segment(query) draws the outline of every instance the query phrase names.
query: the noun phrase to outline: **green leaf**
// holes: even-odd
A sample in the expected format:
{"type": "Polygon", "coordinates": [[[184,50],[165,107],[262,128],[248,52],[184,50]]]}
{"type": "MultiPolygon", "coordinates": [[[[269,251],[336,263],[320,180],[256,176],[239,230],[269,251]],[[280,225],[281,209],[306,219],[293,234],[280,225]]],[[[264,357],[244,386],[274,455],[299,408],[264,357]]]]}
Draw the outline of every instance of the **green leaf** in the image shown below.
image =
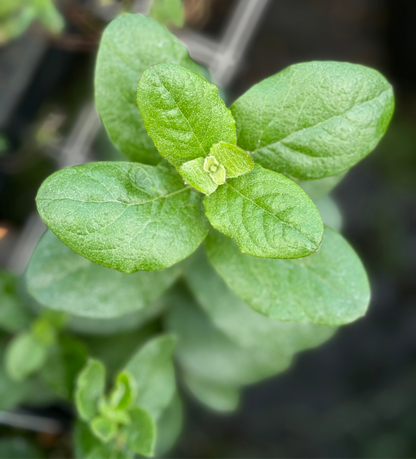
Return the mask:
{"type": "Polygon", "coordinates": [[[335,62],[312,62],[294,65],[254,86],[234,103],[231,109],[236,121],[239,147],[252,153],[254,161],[269,169],[304,180],[320,178],[337,174],[350,168],[374,149],[388,127],[394,108],[394,101],[392,88],[382,75],[373,69],[354,64],[335,62]]]}
{"type": "Polygon", "coordinates": [[[97,318],[118,317],[132,311],[143,310],[143,317],[147,308],[167,290],[180,274],[181,270],[179,266],[156,272],[139,272],[129,275],[98,265],[77,254],[56,237],[51,231],[47,231],[43,236],[35,249],[26,271],[26,282],[29,293],[42,305],[49,308],[62,310],[78,316],[97,318]]]}
{"type": "Polygon", "coordinates": [[[98,416],[92,420],[90,425],[92,430],[93,434],[103,442],[107,443],[115,437],[117,432],[117,424],[111,420],[101,416],[98,416]]]}
{"type": "Polygon", "coordinates": [[[333,190],[341,181],[346,176],[346,172],[333,176],[326,177],[321,179],[304,181],[295,181],[314,201],[324,196],[333,190]]]}
{"type": "Polygon", "coordinates": [[[185,291],[177,291],[172,298],[172,305],[167,315],[167,327],[179,338],[176,350],[176,356],[182,370],[188,375],[192,375],[206,382],[236,388],[262,380],[287,369],[290,363],[290,357],[282,354],[275,354],[272,359],[266,357],[261,359],[259,354],[253,353],[233,342],[219,329],[215,325],[201,309],[192,297],[185,291]]]}
{"type": "Polygon", "coordinates": [[[37,11],[37,16],[40,21],[50,33],[55,34],[61,33],[65,25],[64,21],[62,16],[58,10],[55,6],[52,0],[43,0],[40,2],[38,1],[36,5],[37,11]]]}
{"type": "Polygon", "coordinates": [[[223,141],[236,145],[236,137],[235,122],[231,114],[218,94],[218,89],[202,77],[189,70],[179,66],[168,64],[161,64],[150,67],[144,72],[139,84],[137,94],[137,101],[148,133],[153,140],[160,154],[178,168],[184,163],[200,157],[207,157],[213,144],[223,141]]]}
{"type": "Polygon", "coordinates": [[[209,408],[215,411],[224,412],[231,412],[236,410],[240,401],[240,391],[236,388],[206,381],[198,378],[193,375],[188,375],[184,374],[184,382],[194,397],[209,408]]]}
{"type": "Polygon", "coordinates": [[[341,231],[343,220],[342,215],[335,201],[329,196],[324,196],[315,201],[315,202],[322,219],[325,225],[337,231],[341,231]]]}
{"type": "Polygon", "coordinates": [[[182,176],[185,180],[185,182],[189,184],[199,191],[204,193],[208,195],[212,193],[217,189],[218,185],[207,171],[205,170],[204,165],[206,161],[206,158],[201,157],[196,159],[189,161],[185,163],[180,166],[179,171],[182,176]]]}
{"type": "Polygon", "coordinates": [[[140,408],[134,408],[129,412],[131,416],[131,424],[123,428],[124,433],[127,435],[127,442],[131,449],[137,453],[147,457],[153,456],[156,439],[156,425],[151,415],[146,411],[140,408]]]}
{"type": "MultiPolygon", "coordinates": [[[[194,257],[194,261],[188,268],[186,272],[186,281],[199,304],[217,328],[233,342],[257,358],[258,362],[272,360],[280,355],[291,356],[300,351],[318,346],[329,339],[335,332],[336,328],[306,323],[283,322],[270,319],[261,315],[233,293],[209,262],[203,250],[198,252],[199,257],[194,257]]],[[[249,282],[257,282],[257,278],[253,278],[249,282]]],[[[292,290],[289,294],[295,294],[292,290]]]]}
{"type": "Polygon", "coordinates": [[[75,396],[76,405],[81,418],[86,421],[89,421],[98,415],[98,403],[101,396],[103,395],[105,387],[105,369],[102,363],[94,359],[90,359],[87,364],[79,375],[77,380],[75,396]]]}
{"type": "Polygon", "coordinates": [[[151,164],[157,164],[161,159],[152,141],[146,132],[136,101],[136,93],[141,75],[146,68],[156,63],[169,62],[189,68],[197,72],[201,71],[197,65],[192,62],[185,47],[176,37],[155,21],[138,14],[124,14],[113,20],[105,30],[101,41],[97,59],[95,78],[95,100],[98,111],[111,139],[124,154],[131,160],[151,164]]]}
{"type": "Polygon", "coordinates": [[[17,293],[17,279],[12,273],[5,270],[0,270],[0,328],[10,332],[17,332],[28,328],[32,317],[29,311],[19,297],[17,293]]]}
{"type": "Polygon", "coordinates": [[[275,258],[296,258],[306,256],[316,251],[322,239],[323,233],[323,225],[318,211],[313,203],[302,189],[289,179],[278,173],[264,169],[260,166],[256,165],[251,173],[229,180],[212,194],[206,197],[204,202],[207,216],[214,227],[237,242],[242,252],[260,257],[275,258]]]}
{"type": "Polygon", "coordinates": [[[221,165],[223,165],[226,171],[226,178],[236,178],[251,171],[254,166],[253,160],[247,152],[236,146],[225,142],[220,142],[214,145],[213,145],[209,154],[215,157],[221,165]]]}
{"type": "Polygon", "coordinates": [[[37,200],[38,211],[47,225],[66,245],[79,254],[98,264],[129,273],[139,270],[157,270],[169,267],[190,255],[204,239],[208,230],[208,223],[205,217],[200,195],[190,187],[184,185],[181,177],[170,165],[162,164],[156,167],[134,163],[114,162],[112,163],[95,163],[64,169],[53,174],[43,183],[38,193],[37,200]]]}
{"type": "Polygon", "coordinates": [[[142,310],[120,316],[107,318],[91,318],[71,315],[70,321],[67,326],[67,329],[81,335],[111,335],[125,331],[136,329],[142,327],[162,313],[166,305],[166,297],[163,297],[142,310]]]}
{"type": "Polygon", "coordinates": [[[345,239],[330,228],[326,227],[323,241],[319,250],[311,256],[296,260],[274,260],[258,258],[242,254],[232,241],[218,233],[211,233],[206,245],[209,258],[218,272],[235,293],[257,311],[273,319],[297,322],[307,322],[324,325],[336,326],[352,322],[365,314],[370,300],[370,290],[366,273],[358,257],[345,239]]]}
{"type": "Polygon", "coordinates": [[[7,372],[5,364],[5,354],[4,349],[5,345],[4,341],[0,341],[0,410],[4,411],[9,410],[14,408],[24,401],[30,393],[31,387],[33,387],[32,381],[28,380],[24,381],[16,381],[11,379],[7,372]]]}
{"type": "Polygon", "coordinates": [[[169,404],[174,395],[176,386],[172,355],[175,344],[175,338],[169,335],[162,335],[148,341],[131,359],[124,369],[135,379],[137,387],[137,395],[135,405],[147,410],[156,420],[160,414],[169,404]]]}
{"type": "Polygon", "coordinates": [[[48,351],[48,347],[34,337],[32,333],[28,332],[22,332],[14,337],[10,343],[6,351],[5,362],[6,371],[11,378],[16,381],[22,381],[28,376],[41,368],[47,359],[48,351]]]}
{"type": "Polygon", "coordinates": [[[137,389],[135,380],[131,375],[126,372],[122,372],[117,376],[115,388],[110,397],[110,403],[113,408],[121,410],[128,409],[134,401],[136,397],[137,393],[137,389]]]}
{"type": "Polygon", "coordinates": [[[46,363],[42,368],[40,372],[40,377],[53,391],[58,396],[66,400],[73,401],[76,381],[78,375],[86,363],[88,355],[87,348],[77,339],[69,335],[64,335],[59,337],[58,344],[50,349],[48,359],[46,363]]]}
{"type": "Polygon", "coordinates": [[[170,23],[179,28],[183,27],[185,19],[184,9],[183,7],[182,0],[153,0],[150,11],[149,16],[150,17],[158,22],[163,25],[169,25],[170,23]]]}
{"type": "MultiPolygon", "coordinates": [[[[88,424],[78,419],[77,418],[75,425],[73,436],[74,450],[74,454],[77,459],[86,459],[91,453],[102,445],[102,444],[98,438],[92,434],[91,430],[88,424]]],[[[102,455],[101,458],[110,457],[109,455],[102,455]]]]}
{"type": "Polygon", "coordinates": [[[155,447],[155,457],[163,457],[173,446],[177,440],[181,432],[183,423],[183,410],[181,401],[179,396],[176,392],[167,408],[161,413],[157,422],[157,439],[155,447]]]}

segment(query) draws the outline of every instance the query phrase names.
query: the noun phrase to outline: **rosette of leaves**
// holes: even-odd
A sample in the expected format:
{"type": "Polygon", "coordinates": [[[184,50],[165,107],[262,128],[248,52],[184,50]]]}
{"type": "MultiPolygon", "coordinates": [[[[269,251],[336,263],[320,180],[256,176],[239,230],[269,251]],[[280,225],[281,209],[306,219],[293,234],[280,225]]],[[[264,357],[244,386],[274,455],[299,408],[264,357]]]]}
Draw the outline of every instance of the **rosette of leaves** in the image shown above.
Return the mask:
{"type": "Polygon", "coordinates": [[[106,371],[104,365],[96,359],[90,359],[77,378],[77,386],[75,396],[76,405],[80,419],[75,430],[75,444],[76,456],[90,458],[111,457],[134,458],[136,453],[145,456],[154,456],[155,450],[160,453],[157,442],[158,429],[164,430],[162,420],[171,414],[172,406],[177,406],[175,382],[171,357],[175,340],[169,335],[162,335],[147,342],[132,358],[116,378],[114,386],[108,395],[105,394],[106,384],[106,371]]]}
{"type": "Polygon", "coordinates": [[[191,255],[207,239],[209,260],[234,293],[255,310],[272,319],[336,326],[353,321],[365,313],[369,300],[369,287],[365,272],[357,256],[343,238],[330,229],[325,230],[318,210],[304,189],[318,191],[335,185],[342,174],[373,150],[386,130],[393,112],[394,102],[392,88],[382,75],[372,69],[354,64],[334,62],[314,62],[294,65],[252,87],[228,109],[220,97],[217,88],[204,77],[204,71],[191,61],[184,46],[164,28],[149,18],[131,14],[119,17],[110,24],[104,33],[98,55],[95,80],[97,108],[110,137],[131,162],[99,162],[57,171],[42,184],[37,197],[38,211],[48,227],[73,251],[97,264],[126,273],[153,271],[161,273],[191,255]]]}

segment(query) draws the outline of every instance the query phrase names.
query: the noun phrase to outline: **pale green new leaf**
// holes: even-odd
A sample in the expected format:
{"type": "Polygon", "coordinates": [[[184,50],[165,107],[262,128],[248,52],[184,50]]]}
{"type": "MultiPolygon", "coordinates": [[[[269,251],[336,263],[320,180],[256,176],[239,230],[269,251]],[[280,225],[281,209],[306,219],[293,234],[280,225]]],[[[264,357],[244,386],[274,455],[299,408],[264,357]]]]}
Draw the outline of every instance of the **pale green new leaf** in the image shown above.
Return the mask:
{"type": "Polygon", "coordinates": [[[26,280],[29,293],[43,306],[68,312],[77,316],[96,318],[118,317],[133,311],[143,310],[143,316],[149,306],[152,310],[153,302],[166,291],[182,272],[179,266],[156,272],[139,272],[128,275],[96,264],[77,254],[56,237],[51,231],[47,231],[40,240],[32,256],[26,271],[26,280]]]}
{"type": "Polygon", "coordinates": [[[156,167],[124,162],[101,163],[99,162],[65,169],[57,172],[44,181],[38,193],[37,200],[38,211],[49,228],[72,250],[94,262],[127,273],[143,270],[150,271],[169,267],[190,255],[204,239],[208,230],[208,223],[205,217],[200,194],[188,186],[185,186],[181,177],[172,167],[165,163],[156,167]]]}
{"type": "Polygon", "coordinates": [[[252,153],[254,161],[269,169],[304,180],[320,178],[337,174],[348,169],[373,150],[387,129],[394,107],[394,101],[392,88],[382,75],[375,70],[358,65],[336,62],[312,62],[294,65],[254,86],[236,101],[231,108],[236,121],[239,147],[252,153]]]}
{"type": "Polygon", "coordinates": [[[223,165],[226,171],[226,178],[234,178],[247,173],[253,169],[254,165],[253,160],[247,152],[236,146],[225,142],[220,142],[214,145],[213,145],[209,154],[215,157],[221,165],[223,165]]]}
{"type": "MultiPolygon", "coordinates": [[[[251,354],[256,356],[259,362],[273,359],[280,355],[291,356],[300,351],[318,346],[329,339],[335,332],[336,328],[306,323],[283,322],[266,317],[251,308],[230,289],[209,262],[204,251],[200,250],[194,258],[194,262],[189,266],[186,272],[186,280],[200,306],[212,321],[214,325],[232,341],[251,354]]],[[[253,278],[248,282],[257,283],[257,279],[253,278]]],[[[292,291],[288,293],[295,297],[296,293],[292,291]]]]}
{"type": "Polygon", "coordinates": [[[186,48],[178,39],[161,25],[151,19],[138,14],[124,14],[113,20],[105,30],[101,41],[97,59],[95,78],[95,100],[98,111],[111,139],[124,154],[131,160],[151,164],[157,164],[161,159],[152,141],[147,134],[136,101],[136,93],[140,78],[144,70],[153,64],[167,62],[180,65],[198,72],[202,70],[190,59],[186,48]]]}
{"type": "Polygon", "coordinates": [[[101,396],[103,395],[105,387],[105,369],[103,365],[100,361],[94,359],[90,359],[87,364],[77,378],[75,397],[76,405],[81,418],[86,421],[90,421],[99,414],[98,409],[98,403],[101,396]]]}
{"type": "Polygon", "coordinates": [[[318,251],[309,257],[295,260],[279,260],[263,259],[242,254],[233,241],[218,233],[211,233],[206,245],[209,258],[221,276],[236,294],[257,311],[273,319],[296,322],[307,322],[324,325],[336,326],[352,322],[365,314],[369,303],[370,291],[366,273],[356,253],[341,235],[326,227],[323,241],[318,251]]]}
{"type": "Polygon", "coordinates": [[[31,374],[41,368],[47,359],[48,351],[47,346],[35,338],[31,332],[22,332],[13,338],[6,350],[5,361],[6,370],[11,379],[18,381],[22,381],[31,374]]]}
{"type": "Polygon", "coordinates": [[[192,375],[184,374],[184,381],[191,394],[198,400],[212,410],[222,412],[231,412],[236,410],[240,401],[240,392],[237,388],[206,381],[192,375]]]}
{"type": "Polygon", "coordinates": [[[218,94],[218,88],[210,83],[202,77],[187,69],[176,65],[166,64],[161,64],[150,67],[144,72],[139,84],[137,94],[137,100],[148,134],[153,140],[160,154],[178,168],[184,163],[200,157],[207,157],[213,144],[223,141],[236,145],[236,137],[235,122],[231,114],[218,94]]]}
{"type": "Polygon", "coordinates": [[[113,421],[109,419],[102,416],[98,416],[92,420],[90,426],[91,424],[91,429],[94,435],[102,441],[102,442],[107,443],[116,436],[117,430],[117,424],[113,421]]]}
{"type": "Polygon", "coordinates": [[[207,216],[214,227],[237,242],[242,252],[260,257],[275,258],[295,258],[307,256],[316,251],[322,239],[323,233],[323,225],[318,211],[313,203],[303,190],[291,180],[282,175],[256,165],[253,171],[237,178],[228,180],[212,194],[206,197],[204,202],[207,216]]]}
{"type": "Polygon", "coordinates": [[[127,442],[131,449],[137,453],[147,457],[153,457],[156,440],[156,427],[155,422],[151,415],[146,410],[136,407],[129,411],[131,418],[131,424],[123,428],[123,432],[127,435],[127,442]]]}
{"type": "Polygon", "coordinates": [[[135,379],[137,387],[137,396],[135,402],[136,406],[146,409],[153,417],[156,420],[164,409],[168,406],[174,395],[176,388],[175,377],[172,356],[175,345],[175,338],[170,335],[161,335],[150,340],[141,348],[137,352],[126,365],[125,370],[135,379]]]}
{"type": "Polygon", "coordinates": [[[181,0],[153,0],[151,6],[149,17],[150,17],[158,22],[163,25],[168,25],[172,24],[178,28],[182,28],[184,24],[185,17],[183,5],[181,0]]]}
{"type": "Polygon", "coordinates": [[[209,173],[205,170],[204,166],[205,162],[205,158],[201,157],[184,163],[180,166],[179,171],[182,176],[186,182],[199,191],[204,193],[208,195],[212,193],[216,190],[218,186],[209,173]]]}

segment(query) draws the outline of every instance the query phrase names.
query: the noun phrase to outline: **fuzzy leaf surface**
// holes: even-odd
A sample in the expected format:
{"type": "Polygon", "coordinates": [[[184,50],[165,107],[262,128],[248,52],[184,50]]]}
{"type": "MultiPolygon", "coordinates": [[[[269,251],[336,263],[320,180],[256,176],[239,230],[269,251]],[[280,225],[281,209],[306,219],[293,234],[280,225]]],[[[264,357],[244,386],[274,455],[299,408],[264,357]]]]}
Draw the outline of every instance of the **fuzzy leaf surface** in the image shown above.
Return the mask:
{"type": "Polygon", "coordinates": [[[211,233],[206,245],[209,258],[221,276],[234,292],[254,309],[272,319],[295,322],[308,322],[322,325],[337,326],[352,322],[365,314],[369,303],[370,291],[367,275],[359,258],[344,238],[326,226],[323,242],[316,253],[306,258],[295,260],[279,260],[263,259],[242,254],[234,242],[218,233],[211,233]]]}
{"type": "Polygon", "coordinates": [[[111,139],[116,145],[130,160],[150,164],[157,164],[161,159],[152,141],[145,130],[140,112],[137,106],[136,97],[137,88],[141,75],[146,68],[157,63],[167,62],[177,64],[191,69],[197,72],[202,70],[190,59],[186,48],[179,40],[164,27],[153,20],[138,14],[123,14],[112,21],[105,30],[101,41],[97,59],[95,77],[95,100],[98,111],[111,139]]]}
{"type": "Polygon", "coordinates": [[[37,200],[38,211],[47,225],[66,245],[79,254],[98,264],[127,273],[143,270],[149,271],[167,268],[187,257],[200,245],[208,232],[208,223],[205,217],[200,194],[188,186],[185,186],[181,177],[172,167],[161,163],[157,167],[125,162],[99,163],[73,167],[56,172],[44,181],[38,193],[37,200]]]}
{"type": "Polygon", "coordinates": [[[160,154],[178,168],[184,163],[200,157],[207,157],[212,145],[222,141],[236,145],[236,137],[235,122],[231,114],[218,94],[218,88],[197,74],[185,68],[169,64],[161,64],[150,67],[144,72],[139,84],[137,94],[137,100],[148,134],[153,140],[160,154]]]}
{"type": "Polygon", "coordinates": [[[359,65],[336,62],[312,62],[293,65],[254,86],[236,101],[231,108],[236,121],[239,147],[252,153],[254,161],[269,169],[304,180],[320,178],[337,174],[350,168],[374,149],[388,127],[394,108],[394,100],[392,88],[383,76],[375,70],[359,65]]]}
{"type": "Polygon", "coordinates": [[[179,171],[182,176],[186,182],[199,191],[208,195],[212,193],[216,190],[218,186],[208,172],[204,168],[205,159],[201,157],[184,163],[180,166],[179,171]]]}
{"type": "Polygon", "coordinates": [[[236,241],[242,252],[259,257],[276,258],[295,258],[307,256],[316,251],[322,239],[323,233],[323,225],[318,211],[313,203],[303,190],[287,177],[256,165],[251,173],[229,180],[212,194],[206,197],[204,202],[207,216],[211,223],[215,228],[236,241]]]}
{"type": "Polygon", "coordinates": [[[152,307],[153,302],[165,292],[181,273],[180,267],[176,266],[162,271],[150,272],[141,271],[128,275],[96,264],[79,255],[69,248],[55,235],[51,231],[47,231],[40,240],[32,256],[26,271],[26,280],[29,293],[43,306],[68,312],[74,315],[95,318],[104,318],[117,317],[135,311],[146,310],[148,306],[152,307]]]}

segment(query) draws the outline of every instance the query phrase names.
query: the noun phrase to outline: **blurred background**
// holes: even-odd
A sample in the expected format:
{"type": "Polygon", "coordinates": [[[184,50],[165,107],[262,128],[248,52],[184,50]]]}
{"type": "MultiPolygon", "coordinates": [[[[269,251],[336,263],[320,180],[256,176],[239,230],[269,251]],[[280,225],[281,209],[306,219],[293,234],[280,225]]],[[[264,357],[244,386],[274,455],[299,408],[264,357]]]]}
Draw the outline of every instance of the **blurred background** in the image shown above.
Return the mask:
{"type": "MultiPolygon", "coordinates": [[[[179,458],[273,458],[416,457],[416,28],[416,1],[407,0],[184,0],[186,22],[182,29],[172,29],[187,46],[193,58],[208,67],[230,103],[254,84],[294,63],[315,60],[335,60],[363,64],[380,70],[394,86],[396,97],[396,112],[386,136],[372,154],[352,169],[332,193],[343,218],[343,233],[360,255],[369,273],[372,289],[372,301],[367,317],[341,329],[326,345],[300,355],[289,371],[275,378],[246,389],[239,412],[228,416],[211,413],[190,399],[185,400],[186,421],[181,439],[169,456],[179,458]]],[[[107,139],[93,105],[93,78],[95,58],[102,29],[125,7],[145,14],[150,4],[146,1],[76,0],[56,0],[61,16],[39,20],[27,14],[9,25],[6,4],[25,3],[19,0],[0,0],[0,267],[22,273],[38,240],[45,228],[36,213],[34,197],[42,181],[57,169],[96,160],[122,159],[107,139]]],[[[7,450],[2,451],[1,440],[17,433],[48,446],[49,435],[18,430],[0,416],[0,457],[9,457],[7,450]]],[[[50,414],[60,410],[51,406],[50,414]]]]}

